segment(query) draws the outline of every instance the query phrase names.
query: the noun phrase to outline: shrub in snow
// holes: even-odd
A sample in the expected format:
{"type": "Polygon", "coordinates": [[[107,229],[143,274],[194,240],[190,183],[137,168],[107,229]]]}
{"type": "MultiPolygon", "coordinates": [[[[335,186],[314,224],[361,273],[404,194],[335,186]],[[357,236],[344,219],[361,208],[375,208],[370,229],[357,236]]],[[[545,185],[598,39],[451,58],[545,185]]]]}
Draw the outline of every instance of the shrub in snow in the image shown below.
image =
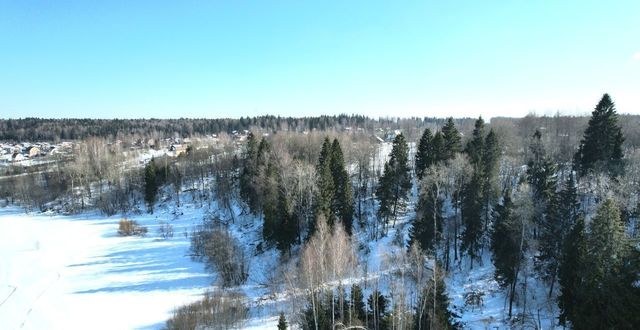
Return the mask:
{"type": "Polygon", "coordinates": [[[171,224],[162,221],[158,230],[160,237],[164,239],[168,239],[173,238],[173,234],[174,234],[173,228],[171,224]]]}
{"type": "Polygon", "coordinates": [[[166,328],[171,330],[194,329],[206,328],[207,329],[228,329],[241,328],[249,313],[249,309],[246,303],[247,298],[243,293],[235,292],[216,291],[205,294],[203,299],[181,307],[174,311],[172,317],[166,322],[166,328]]]}
{"type": "Polygon", "coordinates": [[[245,283],[248,277],[248,261],[245,256],[243,249],[237,240],[233,237],[229,231],[218,225],[206,224],[195,229],[191,236],[191,251],[194,258],[202,260],[206,262],[208,268],[212,269],[218,272],[222,285],[226,287],[240,285],[245,283]]]}
{"type": "Polygon", "coordinates": [[[118,234],[122,236],[129,236],[133,235],[140,236],[145,236],[148,231],[148,228],[144,226],[140,226],[136,221],[127,219],[123,217],[119,222],[118,234]]]}

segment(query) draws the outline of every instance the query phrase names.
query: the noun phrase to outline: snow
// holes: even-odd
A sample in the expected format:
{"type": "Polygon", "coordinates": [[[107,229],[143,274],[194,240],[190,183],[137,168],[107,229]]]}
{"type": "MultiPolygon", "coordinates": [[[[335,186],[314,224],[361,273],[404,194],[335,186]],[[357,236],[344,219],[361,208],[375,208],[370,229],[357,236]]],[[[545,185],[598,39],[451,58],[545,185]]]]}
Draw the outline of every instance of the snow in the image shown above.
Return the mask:
{"type": "MultiPolygon", "coordinates": [[[[175,307],[194,300],[210,285],[212,278],[204,269],[203,264],[191,261],[187,254],[189,242],[182,234],[182,229],[194,220],[186,218],[172,222],[176,235],[171,240],[159,240],[151,225],[148,237],[120,237],[116,235],[119,217],[106,218],[94,215],[85,215],[66,217],[21,214],[13,210],[1,209],[0,214],[0,282],[0,317],[3,329],[151,329],[160,328],[175,307]]],[[[156,221],[150,217],[135,218],[143,224],[156,221]]]]}

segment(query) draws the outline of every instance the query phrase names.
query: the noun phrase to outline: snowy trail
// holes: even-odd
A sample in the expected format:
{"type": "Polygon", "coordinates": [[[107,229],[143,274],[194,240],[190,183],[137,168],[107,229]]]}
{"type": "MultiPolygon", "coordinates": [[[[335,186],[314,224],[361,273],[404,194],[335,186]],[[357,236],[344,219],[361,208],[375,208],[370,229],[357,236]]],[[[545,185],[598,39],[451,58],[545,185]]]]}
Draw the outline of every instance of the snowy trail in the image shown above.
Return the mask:
{"type": "MultiPolygon", "coordinates": [[[[149,226],[149,237],[120,237],[116,235],[118,217],[110,218],[82,215],[70,217],[54,217],[43,215],[27,215],[0,208],[0,324],[2,329],[155,329],[162,327],[173,308],[196,299],[209,287],[212,279],[201,263],[192,262],[186,254],[190,243],[183,235],[177,234],[172,240],[159,240],[155,231],[159,219],[170,221],[169,215],[160,214],[134,218],[141,223],[149,226]]],[[[178,234],[200,219],[201,213],[194,210],[190,214],[172,222],[178,234]]]]}

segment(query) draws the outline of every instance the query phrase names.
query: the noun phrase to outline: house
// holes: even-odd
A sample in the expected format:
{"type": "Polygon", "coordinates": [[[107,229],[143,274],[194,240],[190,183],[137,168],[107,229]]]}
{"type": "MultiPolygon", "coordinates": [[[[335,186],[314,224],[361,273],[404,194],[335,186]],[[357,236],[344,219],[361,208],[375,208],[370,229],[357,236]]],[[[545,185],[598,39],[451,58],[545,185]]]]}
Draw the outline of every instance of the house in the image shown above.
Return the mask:
{"type": "Polygon", "coordinates": [[[181,155],[182,154],[186,153],[187,149],[187,145],[183,144],[173,144],[169,147],[169,151],[174,153],[175,158],[176,157],[181,155]]]}
{"type": "Polygon", "coordinates": [[[15,152],[12,156],[12,159],[10,159],[14,162],[17,162],[25,160],[25,156],[20,153],[15,152]]]}
{"type": "Polygon", "coordinates": [[[36,146],[30,146],[26,148],[26,156],[28,156],[30,158],[36,157],[40,155],[40,148],[36,146]]]}

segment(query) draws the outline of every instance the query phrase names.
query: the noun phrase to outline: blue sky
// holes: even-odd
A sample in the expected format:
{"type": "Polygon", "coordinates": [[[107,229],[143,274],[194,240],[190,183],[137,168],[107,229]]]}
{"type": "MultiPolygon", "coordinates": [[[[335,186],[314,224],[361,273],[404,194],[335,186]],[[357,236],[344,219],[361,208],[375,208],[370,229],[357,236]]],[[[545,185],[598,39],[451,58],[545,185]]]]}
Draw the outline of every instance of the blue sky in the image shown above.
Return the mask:
{"type": "Polygon", "coordinates": [[[0,118],[33,117],[86,117],[105,118],[234,117],[270,114],[298,116],[345,113],[357,113],[372,116],[523,116],[530,112],[582,114],[590,112],[605,91],[611,94],[620,113],[640,113],[640,1],[349,1],[148,1],[0,1],[0,118]]]}

